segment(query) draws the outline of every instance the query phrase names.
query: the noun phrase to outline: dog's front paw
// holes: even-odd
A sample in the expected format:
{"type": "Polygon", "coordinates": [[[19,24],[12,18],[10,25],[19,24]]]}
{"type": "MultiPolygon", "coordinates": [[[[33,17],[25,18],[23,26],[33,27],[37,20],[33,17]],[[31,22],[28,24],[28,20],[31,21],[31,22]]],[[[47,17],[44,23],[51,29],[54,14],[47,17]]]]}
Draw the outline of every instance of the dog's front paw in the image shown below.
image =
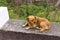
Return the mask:
{"type": "Polygon", "coordinates": [[[22,25],[24,27],[27,25],[22,25]]]}
{"type": "Polygon", "coordinates": [[[44,29],[40,29],[40,32],[44,32],[46,30],[44,29]]]}
{"type": "Polygon", "coordinates": [[[36,27],[36,29],[41,29],[38,27],[36,27]]]}
{"type": "Polygon", "coordinates": [[[26,27],[27,30],[31,28],[30,27],[26,27]]]}

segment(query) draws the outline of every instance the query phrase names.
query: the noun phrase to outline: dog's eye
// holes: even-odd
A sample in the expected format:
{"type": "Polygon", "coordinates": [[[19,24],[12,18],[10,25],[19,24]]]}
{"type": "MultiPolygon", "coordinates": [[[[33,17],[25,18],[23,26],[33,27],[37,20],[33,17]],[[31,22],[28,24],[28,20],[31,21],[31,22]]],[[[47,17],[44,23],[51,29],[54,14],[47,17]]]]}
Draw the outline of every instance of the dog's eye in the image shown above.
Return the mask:
{"type": "Polygon", "coordinates": [[[34,23],[36,23],[35,21],[34,23]]]}
{"type": "Polygon", "coordinates": [[[37,23],[35,21],[32,23],[37,23]]]}
{"type": "Polygon", "coordinates": [[[33,21],[35,20],[30,20],[33,21]]]}

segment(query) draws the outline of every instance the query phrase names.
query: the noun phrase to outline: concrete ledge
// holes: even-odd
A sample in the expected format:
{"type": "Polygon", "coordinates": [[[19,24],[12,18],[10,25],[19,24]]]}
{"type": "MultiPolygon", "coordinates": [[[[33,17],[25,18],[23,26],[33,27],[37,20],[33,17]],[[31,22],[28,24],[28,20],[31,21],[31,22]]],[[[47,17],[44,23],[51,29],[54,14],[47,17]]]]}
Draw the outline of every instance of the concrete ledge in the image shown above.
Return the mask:
{"type": "Polygon", "coordinates": [[[27,30],[21,26],[21,25],[25,23],[25,21],[23,20],[9,20],[0,30],[4,30],[2,31],[0,31],[1,32],[0,35],[2,35],[3,40],[5,37],[6,40],[10,39],[13,40],[17,39],[15,40],[59,40],[60,38],[60,23],[59,22],[55,23],[56,22],[51,22],[51,29],[46,31],[42,33],[38,32],[40,31],[36,29],[33,29],[27,30]]]}

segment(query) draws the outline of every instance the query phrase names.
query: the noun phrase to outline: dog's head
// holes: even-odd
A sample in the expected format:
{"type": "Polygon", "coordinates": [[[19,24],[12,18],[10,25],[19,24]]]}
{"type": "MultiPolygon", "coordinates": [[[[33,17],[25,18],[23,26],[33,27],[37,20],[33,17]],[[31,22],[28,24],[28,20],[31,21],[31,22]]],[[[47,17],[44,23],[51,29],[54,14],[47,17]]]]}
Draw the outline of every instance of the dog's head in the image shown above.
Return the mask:
{"type": "Polygon", "coordinates": [[[27,21],[29,21],[31,23],[35,23],[36,18],[34,17],[36,16],[29,16],[27,17],[27,21]]]}
{"type": "Polygon", "coordinates": [[[36,24],[36,17],[34,16],[29,16],[28,15],[27,20],[30,24],[35,26],[36,24]]]}

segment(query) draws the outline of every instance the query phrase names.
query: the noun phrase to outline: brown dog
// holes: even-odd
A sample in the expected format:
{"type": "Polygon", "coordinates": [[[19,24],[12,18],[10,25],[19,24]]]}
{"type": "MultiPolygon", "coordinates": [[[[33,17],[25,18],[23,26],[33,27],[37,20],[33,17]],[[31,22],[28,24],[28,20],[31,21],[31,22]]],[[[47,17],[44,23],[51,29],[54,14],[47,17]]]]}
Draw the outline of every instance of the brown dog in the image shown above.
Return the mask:
{"type": "Polygon", "coordinates": [[[39,28],[40,32],[42,32],[48,29],[50,29],[50,22],[45,18],[43,18],[35,16],[28,16],[26,20],[26,22],[25,27],[27,25],[29,26],[25,29],[35,28],[39,28]]]}
{"type": "Polygon", "coordinates": [[[28,16],[26,20],[26,21],[25,25],[22,26],[27,26],[26,30],[27,29],[34,28],[36,27],[36,22],[35,24],[36,20],[34,16],[28,16]]]}

